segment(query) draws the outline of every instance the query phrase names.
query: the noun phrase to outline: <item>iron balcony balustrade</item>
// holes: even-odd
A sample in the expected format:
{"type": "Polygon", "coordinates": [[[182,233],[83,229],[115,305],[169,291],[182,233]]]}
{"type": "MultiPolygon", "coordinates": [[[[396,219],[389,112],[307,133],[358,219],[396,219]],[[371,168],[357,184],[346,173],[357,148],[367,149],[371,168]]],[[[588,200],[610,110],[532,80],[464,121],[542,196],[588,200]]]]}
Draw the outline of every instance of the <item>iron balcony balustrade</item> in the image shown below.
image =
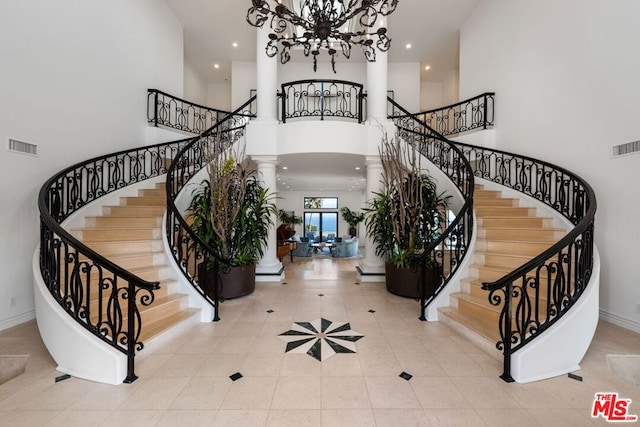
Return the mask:
{"type": "Polygon", "coordinates": [[[443,136],[451,136],[477,129],[487,129],[493,126],[494,122],[494,103],[495,93],[491,92],[487,92],[469,99],[447,106],[417,113],[409,113],[390,104],[389,113],[389,118],[395,121],[415,117],[419,122],[423,123],[443,136]]]}
{"type": "Polygon", "coordinates": [[[219,320],[220,295],[224,286],[220,274],[230,268],[230,260],[223,258],[204,242],[191,228],[181,212],[176,206],[176,200],[178,196],[185,188],[193,176],[205,166],[207,161],[207,145],[217,143],[229,147],[244,136],[245,128],[250,118],[256,117],[250,112],[255,110],[256,95],[236,110],[220,120],[210,129],[198,136],[189,140],[175,157],[167,173],[167,183],[166,187],[167,201],[166,234],[168,243],[175,262],[192,286],[214,309],[214,321],[219,320]],[[213,263],[213,274],[214,280],[213,295],[208,295],[200,283],[200,266],[213,263]]]}
{"type": "Polygon", "coordinates": [[[322,120],[327,118],[352,120],[362,124],[365,118],[363,103],[365,97],[362,84],[340,80],[301,80],[281,84],[281,92],[277,93],[280,98],[280,109],[279,114],[281,122],[285,123],[289,120],[294,119],[318,117],[322,120]]]}
{"type": "Polygon", "coordinates": [[[140,307],[150,305],[154,300],[154,291],[159,288],[158,282],[148,282],[127,271],[94,251],[73,236],[61,226],[62,222],[79,209],[108,194],[126,187],[166,173],[166,162],[173,159],[187,140],[173,142],[122,151],[90,159],[67,168],[52,177],[41,187],[38,198],[38,205],[40,213],[40,234],[39,265],[43,281],[54,299],[72,318],[95,336],[127,356],[127,375],[123,382],[131,383],[136,379],[134,363],[136,352],[142,350],[145,345],[139,340],[142,329],[140,307]],[[91,304],[97,299],[99,304],[91,304]]]}
{"type": "MultiPolygon", "coordinates": [[[[179,98],[156,89],[148,89],[147,102],[147,119],[149,123],[156,127],[160,126],[181,131],[190,133],[195,135],[199,135],[213,127],[218,122],[229,115],[229,112],[201,105],[179,98]]],[[[255,113],[255,107],[253,105],[254,110],[249,113],[255,113]]]]}

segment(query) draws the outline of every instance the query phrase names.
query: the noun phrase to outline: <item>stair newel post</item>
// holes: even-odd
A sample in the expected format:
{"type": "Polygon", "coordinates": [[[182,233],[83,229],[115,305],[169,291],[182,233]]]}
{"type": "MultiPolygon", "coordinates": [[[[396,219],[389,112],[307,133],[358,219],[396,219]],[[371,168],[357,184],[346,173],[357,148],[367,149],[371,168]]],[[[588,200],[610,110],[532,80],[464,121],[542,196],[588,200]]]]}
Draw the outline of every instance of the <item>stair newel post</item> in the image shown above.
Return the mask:
{"type": "Polygon", "coordinates": [[[136,342],[135,323],[136,317],[135,284],[133,281],[129,281],[127,291],[127,368],[127,376],[124,381],[124,383],[131,383],[138,378],[134,372],[135,350],[136,342]]]}
{"type": "Polygon", "coordinates": [[[419,320],[423,321],[427,320],[425,316],[426,302],[426,263],[422,262],[420,268],[420,273],[419,277],[420,285],[420,308],[421,312],[420,315],[419,320]]]}
{"type": "Polygon", "coordinates": [[[220,294],[221,284],[220,267],[220,263],[217,257],[214,257],[213,273],[214,277],[213,295],[214,301],[214,316],[213,321],[216,322],[220,320],[219,314],[220,294]]]}
{"type": "Polygon", "coordinates": [[[359,88],[358,99],[358,122],[360,125],[363,121],[363,92],[362,87],[359,88]]]}
{"type": "Polygon", "coordinates": [[[487,119],[488,105],[487,107],[488,98],[487,94],[484,94],[483,97],[483,129],[486,130],[487,128],[487,119]]]}
{"type": "Polygon", "coordinates": [[[504,329],[503,343],[504,347],[503,352],[503,373],[500,377],[507,383],[515,382],[510,373],[512,350],[511,352],[512,326],[512,309],[511,311],[512,302],[513,282],[509,281],[506,285],[505,292],[505,298],[503,310],[502,312],[503,316],[502,320],[504,323],[503,331],[504,329]]]}
{"type": "Polygon", "coordinates": [[[282,85],[281,86],[281,90],[282,90],[280,94],[282,107],[281,108],[281,115],[282,119],[281,120],[283,124],[286,123],[286,114],[287,116],[286,107],[286,95],[285,88],[284,84],[282,85]]]}

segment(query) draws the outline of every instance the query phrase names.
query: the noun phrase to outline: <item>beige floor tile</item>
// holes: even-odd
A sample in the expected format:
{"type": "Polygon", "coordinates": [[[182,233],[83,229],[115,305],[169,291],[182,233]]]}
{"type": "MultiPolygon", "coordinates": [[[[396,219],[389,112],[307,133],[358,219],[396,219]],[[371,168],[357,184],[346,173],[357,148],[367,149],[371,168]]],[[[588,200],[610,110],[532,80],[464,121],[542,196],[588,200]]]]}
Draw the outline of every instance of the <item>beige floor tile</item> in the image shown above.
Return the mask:
{"type": "Polygon", "coordinates": [[[289,410],[285,409],[279,410],[272,409],[269,414],[267,425],[269,427],[322,427],[322,418],[320,410],[297,410],[299,409],[289,410]]]}
{"type": "Polygon", "coordinates": [[[365,380],[372,408],[393,409],[420,409],[421,405],[408,381],[396,376],[392,377],[365,377],[365,380]]]}
{"type": "Polygon", "coordinates": [[[240,371],[243,376],[279,376],[284,357],[282,353],[250,353],[245,359],[240,371]]]}
{"type": "Polygon", "coordinates": [[[539,426],[537,420],[523,409],[518,408],[506,409],[497,408],[489,409],[480,409],[476,408],[476,412],[484,422],[486,425],[494,427],[511,427],[515,425],[519,427],[534,427],[539,426]]]}
{"type": "Polygon", "coordinates": [[[63,411],[41,411],[37,410],[23,411],[13,410],[15,411],[0,412],[2,416],[2,427],[40,427],[46,425],[47,422],[55,418],[59,415],[63,413],[63,411]]]}
{"type": "Polygon", "coordinates": [[[112,413],[101,425],[101,427],[120,427],[125,426],[148,427],[152,427],[156,425],[164,413],[164,410],[120,410],[112,413]]]}
{"type": "Polygon", "coordinates": [[[96,411],[84,410],[69,410],[60,413],[51,419],[46,425],[48,427],[84,427],[94,425],[99,425],[111,415],[111,411],[100,410],[96,411]]]}
{"type": "Polygon", "coordinates": [[[257,409],[270,409],[278,377],[243,377],[233,383],[222,403],[221,408],[226,410],[231,409],[237,410],[238,409],[246,410],[257,409]]]}
{"type": "Polygon", "coordinates": [[[518,402],[511,397],[509,392],[505,392],[504,385],[501,379],[490,377],[453,377],[452,380],[456,386],[470,403],[473,408],[520,408],[518,402]]]}
{"type": "Polygon", "coordinates": [[[426,416],[425,411],[421,409],[373,409],[376,425],[378,427],[400,427],[404,426],[423,427],[430,427],[431,424],[426,416]]]}
{"type": "MultiPolygon", "coordinates": [[[[552,427],[578,427],[596,425],[613,425],[602,419],[595,419],[591,418],[591,411],[583,409],[559,408],[534,408],[536,409],[525,409],[540,425],[552,427]]],[[[615,423],[621,425],[625,425],[625,423],[615,423]]]]}
{"type": "Polygon", "coordinates": [[[269,414],[269,410],[221,410],[217,412],[212,427],[265,427],[269,414]]]}
{"type": "Polygon", "coordinates": [[[400,365],[402,371],[406,372],[414,376],[426,377],[431,376],[446,376],[445,372],[431,355],[427,352],[421,355],[418,354],[397,352],[395,355],[400,365]]]}
{"type": "Polygon", "coordinates": [[[192,334],[177,348],[176,348],[174,353],[181,354],[210,354],[221,347],[224,337],[215,337],[196,334],[192,334]]]}
{"type": "Polygon", "coordinates": [[[470,408],[471,406],[469,402],[450,378],[446,377],[414,377],[409,382],[415,393],[422,407],[428,409],[470,408]]]}
{"type": "Polygon", "coordinates": [[[371,407],[366,385],[365,381],[363,377],[322,377],[322,409],[367,409],[371,407]]]}
{"type": "Polygon", "coordinates": [[[321,372],[322,376],[362,376],[362,370],[360,366],[359,358],[353,354],[349,353],[342,354],[338,353],[327,359],[321,363],[321,372]]]}
{"type": "Polygon", "coordinates": [[[228,335],[228,336],[220,338],[220,341],[212,351],[212,353],[217,354],[241,354],[245,355],[249,352],[255,341],[256,337],[254,336],[234,336],[228,335]]]}
{"type": "Polygon", "coordinates": [[[321,376],[321,362],[314,358],[306,354],[286,353],[284,356],[280,376],[321,376]]]}
{"type": "Polygon", "coordinates": [[[195,376],[200,376],[227,377],[239,371],[246,358],[244,355],[230,354],[224,354],[218,353],[210,356],[203,364],[195,376]]]}
{"type": "Polygon", "coordinates": [[[375,418],[372,410],[368,409],[355,409],[345,410],[323,409],[322,412],[322,426],[339,427],[352,427],[356,426],[361,427],[375,427],[376,425],[375,418]]]}
{"type": "Polygon", "coordinates": [[[399,375],[402,371],[400,364],[393,353],[365,353],[357,352],[363,374],[364,376],[392,376],[399,375]]]}
{"type": "Polygon", "coordinates": [[[475,362],[471,356],[464,353],[434,353],[433,357],[445,372],[448,376],[455,377],[461,376],[464,377],[469,377],[484,376],[488,375],[486,371],[475,362]]]}
{"type": "MultiPolygon", "coordinates": [[[[483,422],[479,415],[472,409],[426,409],[425,414],[432,427],[472,427],[489,426],[483,422]]],[[[517,425],[516,423],[511,425],[517,425]]]]}
{"type": "Polygon", "coordinates": [[[163,364],[159,367],[155,374],[160,377],[191,377],[195,375],[209,357],[209,354],[196,353],[198,354],[174,354],[163,364]]]}
{"type": "Polygon", "coordinates": [[[167,410],[162,416],[156,425],[156,427],[174,427],[178,426],[183,427],[207,427],[212,426],[217,413],[215,410],[208,411],[204,410],[167,410]]]}
{"type": "Polygon", "coordinates": [[[214,410],[219,409],[233,382],[229,377],[196,377],[190,379],[190,380],[174,400],[169,407],[170,409],[181,410],[214,410]]]}
{"type": "Polygon", "coordinates": [[[321,409],[321,377],[298,377],[291,376],[287,377],[281,377],[278,381],[271,407],[273,409],[321,409]]]}
{"type": "Polygon", "coordinates": [[[68,410],[74,410],[79,411],[86,410],[90,411],[109,410],[114,410],[119,407],[125,402],[140,388],[142,381],[136,381],[132,384],[114,385],[101,384],[95,383],[86,391],[82,397],[71,404],[68,410]]]}
{"type": "Polygon", "coordinates": [[[140,386],[117,410],[130,410],[128,411],[141,410],[166,409],[180,393],[191,379],[187,377],[164,378],[160,377],[148,378],[150,379],[136,380],[141,382],[140,386]]]}

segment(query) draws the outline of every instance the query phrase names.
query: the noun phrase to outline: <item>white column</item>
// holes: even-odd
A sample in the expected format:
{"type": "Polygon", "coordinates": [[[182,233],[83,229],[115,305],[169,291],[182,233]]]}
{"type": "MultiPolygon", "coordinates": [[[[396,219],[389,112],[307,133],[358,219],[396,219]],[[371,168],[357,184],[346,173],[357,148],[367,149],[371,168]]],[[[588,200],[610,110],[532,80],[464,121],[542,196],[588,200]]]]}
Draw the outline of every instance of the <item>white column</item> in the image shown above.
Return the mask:
{"type": "Polygon", "coordinates": [[[376,51],[376,62],[367,62],[367,120],[372,123],[384,123],[387,119],[387,100],[388,78],[388,52],[376,51]]]}
{"type": "MultiPolygon", "coordinates": [[[[382,281],[384,278],[384,259],[375,254],[375,245],[371,237],[365,236],[365,257],[359,264],[360,269],[364,274],[359,277],[361,281],[382,281]]],[[[375,197],[375,192],[379,192],[381,188],[381,181],[383,169],[379,156],[367,156],[365,162],[367,169],[366,196],[367,202],[375,197]]]]}
{"type": "Polygon", "coordinates": [[[277,121],[277,100],[276,96],[277,90],[277,70],[278,66],[277,62],[278,54],[271,58],[266,55],[265,49],[269,40],[268,36],[271,30],[267,21],[262,28],[257,28],[257,51],[256,56],[257,78],[257,120],[262,121],[277,121]]]}
{"type": "MultiPolygon", "coordinates": [[[[269,276],[257,277],[257,281],[277,281],[281,278],[279,274],[282,269],[282,264],[277,257],[277,238],[276,227],[277,215],[273,212],[272,217],[273,224],[269,231],[267,244],[263,256],[259,261],[256,267],[256,271],[257,275],[267,275],[269,276]]],[[[275,197],[276,189],[276,174],[277,156],[252,156],[252,160],[256,161],[257,167],[258,179],[261,181],[263,186],[275,197]]]]}

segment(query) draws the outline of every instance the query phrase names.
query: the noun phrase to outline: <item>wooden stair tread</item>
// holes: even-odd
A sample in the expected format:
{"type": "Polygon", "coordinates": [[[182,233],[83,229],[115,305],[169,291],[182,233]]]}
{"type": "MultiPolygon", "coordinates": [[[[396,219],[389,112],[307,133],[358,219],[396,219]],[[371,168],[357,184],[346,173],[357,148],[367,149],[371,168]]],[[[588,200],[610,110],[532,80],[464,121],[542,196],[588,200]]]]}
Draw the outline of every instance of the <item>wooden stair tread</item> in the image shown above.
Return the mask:
{"type": "Polygon", "coordinates": [[[439,312],[451,318],[457,322],[490,342],[494,343],[500,340],[499,330],[497,324],[493,325],[482,321],[473,316],[467,315],[452,307],[443,307],[438,309],[439,312]]]}
{"type": "Polygon", "coordinates": [[[143,325],[140,337],[140,341],[145,342],[160,334],[166,330],[190,318],[198,313],[200,309],[186,308],[162,319],[147,323],[143,325]]]}

